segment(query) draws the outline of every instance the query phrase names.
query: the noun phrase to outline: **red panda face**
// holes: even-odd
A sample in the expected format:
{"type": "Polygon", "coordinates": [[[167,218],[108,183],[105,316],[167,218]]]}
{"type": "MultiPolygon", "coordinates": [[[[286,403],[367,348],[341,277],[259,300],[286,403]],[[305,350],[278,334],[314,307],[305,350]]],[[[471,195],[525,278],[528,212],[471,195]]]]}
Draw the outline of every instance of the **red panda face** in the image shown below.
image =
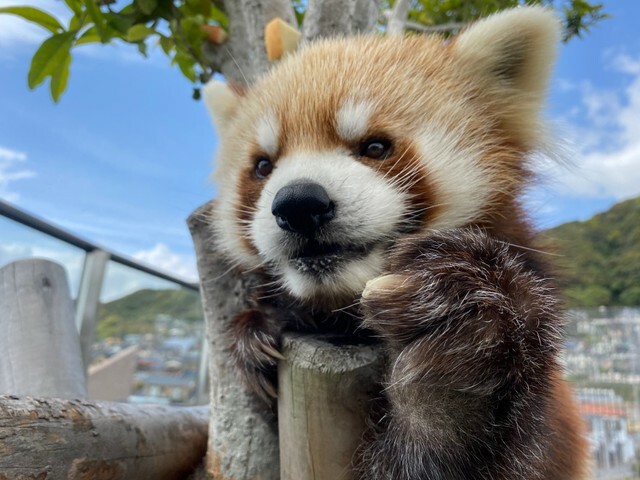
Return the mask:
{"type": "Polygon", "coordinates": [[[221,140],[217,176],[219,193],[215,223],[224,250],[244,268],[267,268],[296,298],[331,307],[346,305],[361,293],[367,281],[385,271],[385,252],[402,236],[476,223],[491,223],[491,218],[511,218],[510,210],[527,176],[523,156],[537,145],[539,132],[537,115],[549,58],[536,64],[542,79],[535,83],[528,76],[533,67],[521,58],[513,59],[513,72],[497,60],[475,61],[476,42],[464,37],[449,45],[436,38],[362,38],[324,41],[311,45],[274,68],[272,72],[241,97],[219,84],[205,90],[221,140]]]}

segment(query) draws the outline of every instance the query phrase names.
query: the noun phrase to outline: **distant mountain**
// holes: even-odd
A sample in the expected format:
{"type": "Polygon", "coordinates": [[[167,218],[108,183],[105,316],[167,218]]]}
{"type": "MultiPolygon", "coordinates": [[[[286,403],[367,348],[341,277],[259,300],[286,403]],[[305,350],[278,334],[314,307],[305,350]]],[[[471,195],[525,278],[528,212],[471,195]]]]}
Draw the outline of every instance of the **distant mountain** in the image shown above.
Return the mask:
{"type": "Polygon", "coordinates": [[[587,221],[566,223],[544,232],[544,236],[549,238],[561,256],[559,260],[565,293],[570,306],[589,306],[612,305],[640,306],[640,197],[616,204],[606,212],[596,215],[587,221]]]}
{"type": "Polygon", "coordinates": [[[175,319],[179,319],[191,322],[202,320],[203,316],[199,295],[194,291],[183,289],[172,289],[162,290],[142,289],[119,299],[100,305],[99,312],[99,321],[97,326],[99,339],[114,336],[120,337],[129,333],[142,333],[153,332],[156,319],[159,315],[165,315],[175,319]]]}

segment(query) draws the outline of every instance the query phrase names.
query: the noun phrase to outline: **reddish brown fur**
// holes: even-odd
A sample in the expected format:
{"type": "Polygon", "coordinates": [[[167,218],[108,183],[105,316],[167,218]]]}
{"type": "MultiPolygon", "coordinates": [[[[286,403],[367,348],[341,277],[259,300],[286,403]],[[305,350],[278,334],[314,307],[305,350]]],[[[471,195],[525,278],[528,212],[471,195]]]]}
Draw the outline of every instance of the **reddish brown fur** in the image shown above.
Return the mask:
{"type": "MultiPolygon", "coordinates": [[[[474,27],[450,43],[436,37],[336,39],[317,43],[288,58],[247,92],[229,120],[219,173],[223,214],[228,221],[219,229],[229,253],[251,269],[261,262],[259,248],[249,240],[248,222],[267,182],[254,176],[255,158],[264,154],[255,143],[256,125],[269,114],[278,121],[278,152],[270,158],[277,168],[279,159],[314,152],[348,154],[391,182],[401,179],[413,224],[388,236],[395,242],[386,269],[392,276],[390,292],[373,289],[363,298],[362,323],[381,337],[390,355],[386,409],[376,431],[362,449],[357,469],[362,480],[482,480],[576,480],[586,475],[587,453],[583,427],[557,361],[562,323],[549,271],[534,250],[534,235],[519,198],[532,178],[527,156],[541,145],[540,110],[559,26],[546,10],[526,7],[474,27]],[[373,113],[362,139],[341,140],[335,114],[349,101],[371,103],[373,113]],[[358,157],[360,142],[377,135],[390,139],[394,151],[382,161],[358,157]]],[[[234,353],[239,366],[261,393],[269,392],[273,378],[273,347],[277,347],[281,329],[295,324],[276,323],[258,308],[237,317],[234,330],[238,343],[234,353]]],[[[346,306],[345,297],[329,298],[321,289],[306,306],[346,306]]]]}

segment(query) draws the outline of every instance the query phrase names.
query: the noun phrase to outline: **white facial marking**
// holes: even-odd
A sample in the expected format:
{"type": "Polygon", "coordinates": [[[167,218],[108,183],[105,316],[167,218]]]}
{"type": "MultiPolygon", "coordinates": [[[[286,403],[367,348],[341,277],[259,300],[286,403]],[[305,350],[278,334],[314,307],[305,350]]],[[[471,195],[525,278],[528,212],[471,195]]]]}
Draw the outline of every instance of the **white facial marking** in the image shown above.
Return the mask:
{"type": "Polygon", "coordinates": [[[337,114],[337,133],[344,141],[352,141],[361,139],[367,132],[370,119],[374,109],[374,104],[369,101],[363,101],[347,100],[340,109],[337,114]]]}
{"type": "Polygon", "coordinates": [[[257,141],[259,145],[264,151],[267,154],[272,156],[277,155],[280,126],[278,120],[272,111],[263,116],[259,121],[256,129],[257,141]]]}
{"type": "Polygon", "coordinates": [[[481,163],[484,147],[482,142],[466,142],[464,125],[457,129],[445,129],[431,124],[417,139],[430,180],[436,188],[440,214],[428,227],[432,229],[459,227],[476,219],[480,213],[485,211],[490,203],[492,194],[500,186],[495,183],[495,174],[489,171],[490,167],[481,163]]]}
{"type": "Polygon", "coordinates": [[[257,202],[255,215],[250,228],[250,235],[262,258],[275,267],[289,291],[299,298],[313,299],[317,294],[344,296],[360,293],[368,280],[382,273],[384,261],[382,243],[394,235],[407,210],[408,196],[374,170],[355,160],[346,153],[324,151],[326,152],[297,152],[279,159],[277,167],[268,179],[257,202]],[[290,263],[290,257],[299,246],[297,241],[279,227],[271,211],[271,206],[275,195],[283,186],[301,180],[317,183],[324,188],[336,207],[336,216],[317,240],[327,244],[335,243],[347,246],[372,248],[366,255],[350,260],[333,273],[318,277],[307,275],[290,263]]]}

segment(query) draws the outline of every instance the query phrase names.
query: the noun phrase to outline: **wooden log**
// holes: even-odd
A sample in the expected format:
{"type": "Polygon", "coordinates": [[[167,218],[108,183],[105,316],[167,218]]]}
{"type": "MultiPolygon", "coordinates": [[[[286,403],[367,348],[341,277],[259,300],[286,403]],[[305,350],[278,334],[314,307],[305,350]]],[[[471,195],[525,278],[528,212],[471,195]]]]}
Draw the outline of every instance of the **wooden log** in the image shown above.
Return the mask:
{"type": "Polygon", "coordinates": [[[52,479],[83,480],[174,480],[183,479],[198,465],[206,451],[208,407],[171,407],[155,405],[140,405],[72,400],[23,398],[11,395],[0,397],[0,480],[52,479]]]}
{"type": "Polygon", "coordinates": [[[215,246],[213,201],[196,210],[187,221],[193,238],[201,282],[201,295],[209,344],[210,398],[211,412],[207,458],[208,475],[217,480],[277,480],[279,476],[279,462],[277,428],[275,418],[266,411],[264,403],[259,399],[243,384],[230,360],[229,350],[231,339],[228,334],[230,323],[236,314],[248,307],[247,296],[260,280],[253,274],[243,274],[230,266],[215,246]]]}
{"type": "Polygon", "coordinates": [[[365,429],[372,398],[378,394],[383,361],[381,352],[373,346],[344,344],[342,337],[321,335],[313,336],[289,333],[285,335],[283,353],[286,359],[280,362],[278,371],[279,385],[278,417],[280,441],[281,480],[347,480],[351,478],[350,472],[353,455],[360,442],[365,429]]]}
{"type": "Polygon", "coordinates": [[[28,259],[15,262],[0,268],[0,350],[2,357],[0,364],[0,393],[67,398],[84,398],[86,394],[84,367],[81,354],[78,332],[74,320],[74,305],[71,299],[65,271],[63,267],[51,261],[42,259],[28,259]]]}

